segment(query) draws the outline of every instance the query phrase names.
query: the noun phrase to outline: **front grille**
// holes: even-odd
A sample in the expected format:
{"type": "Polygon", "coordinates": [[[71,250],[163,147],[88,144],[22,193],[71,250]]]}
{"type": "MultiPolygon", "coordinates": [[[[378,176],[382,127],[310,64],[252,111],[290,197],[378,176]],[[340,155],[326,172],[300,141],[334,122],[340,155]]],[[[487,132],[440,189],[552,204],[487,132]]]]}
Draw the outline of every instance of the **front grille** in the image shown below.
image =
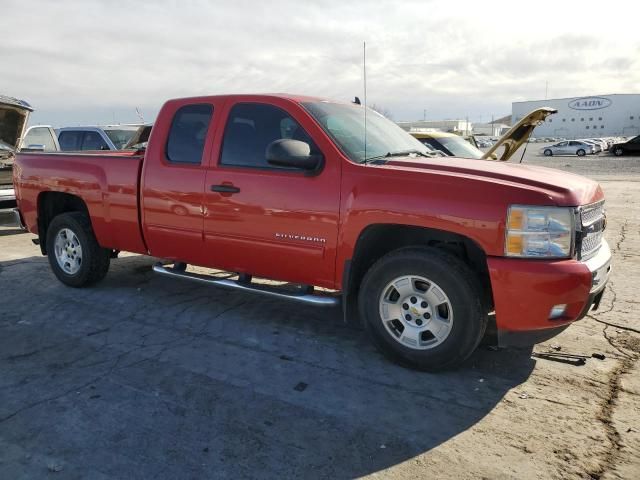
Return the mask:
{"type": "Polygon", "coordinates": [[[593,204],[581,207],[578,212],[578,231],[576,237],[576,248],[579,260],[586,260],[594,256],[600,248],[606,221],[604,206],[604,200],[593,204]]]}

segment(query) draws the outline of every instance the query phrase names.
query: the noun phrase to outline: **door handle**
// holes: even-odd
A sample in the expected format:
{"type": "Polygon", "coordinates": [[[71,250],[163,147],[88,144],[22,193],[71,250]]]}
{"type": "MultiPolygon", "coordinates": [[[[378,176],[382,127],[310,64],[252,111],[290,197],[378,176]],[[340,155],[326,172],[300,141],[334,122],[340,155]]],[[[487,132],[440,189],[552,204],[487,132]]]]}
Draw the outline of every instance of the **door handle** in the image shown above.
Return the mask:
{"type": "Polygon", "coordinates": [[[236,193],[240,192],[240,188],[227,184],[222,184],[218,185],[212,185],[210,186],[210,190],[214,192],[225,193],[236,193]]]}

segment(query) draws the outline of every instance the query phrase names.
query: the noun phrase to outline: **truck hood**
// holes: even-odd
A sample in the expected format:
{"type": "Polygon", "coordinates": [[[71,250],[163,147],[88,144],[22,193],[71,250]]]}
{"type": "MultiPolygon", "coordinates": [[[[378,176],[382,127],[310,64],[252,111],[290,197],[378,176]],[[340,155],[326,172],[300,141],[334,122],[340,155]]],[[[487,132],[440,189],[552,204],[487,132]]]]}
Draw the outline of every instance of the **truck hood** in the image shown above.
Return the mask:
{"type": "Polygon", "coordinates": [[[9,152],[15,152],[18,148],[21,139],[24,133],[29,114],[33,109],[27,102],[10,97],[0,95],[0,152],[6,155],[9,152]]]}
{"type": "Polygon", "coordinates": [[[589,204],[602,199],[604,195],[598,183],[590,179],[574,174],[554,169],[537,166],[497,162],[488,160],[464,159],[451,157],[419,158],[407,158],[392,159],[380,166],[391,170],[420,171],[427,173],[437,173],[488,182],[513,186],[531,191],[533,190],[543,194],[548,198],[548,203],[560,206],[577,206],[589,204]]]}

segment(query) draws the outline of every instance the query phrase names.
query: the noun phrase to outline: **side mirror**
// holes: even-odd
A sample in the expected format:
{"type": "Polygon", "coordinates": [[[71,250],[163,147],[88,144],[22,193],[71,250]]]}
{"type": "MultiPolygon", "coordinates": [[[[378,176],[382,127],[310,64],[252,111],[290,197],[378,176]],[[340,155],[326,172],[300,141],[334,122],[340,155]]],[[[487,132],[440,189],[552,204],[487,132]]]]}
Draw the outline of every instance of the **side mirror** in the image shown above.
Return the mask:
{"type": "Polygon", "coordinates": [[[266,153],[267,162],[271,165],[282,167],[296,168],[312,172],[316,171],[321,167],[323,158],[321,155],[311,155],[309,144],[301,141],[290,139],[280,139],[274,141],[267,146],[266,153]]]}

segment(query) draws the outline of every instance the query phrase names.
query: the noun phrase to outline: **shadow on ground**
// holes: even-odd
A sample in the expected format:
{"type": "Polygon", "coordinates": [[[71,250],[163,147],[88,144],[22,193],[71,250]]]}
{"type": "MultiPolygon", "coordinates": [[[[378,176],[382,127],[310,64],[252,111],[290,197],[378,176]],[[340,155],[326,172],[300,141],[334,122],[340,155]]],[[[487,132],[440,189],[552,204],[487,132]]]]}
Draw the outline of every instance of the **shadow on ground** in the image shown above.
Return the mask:
{"type": "Polygon", "coordinates": [[[302,307],[279,301],[162,278],[151,273],[152,259],[135,256],[116,259],[106,280],[94,288],[80,290],[64,287],[54,279],[43,256],[0,263],[0,282],[5,300],[0,319],[0,478],[43,478],[50,469],[62,469],[65,478],[350,478],[380,471],[432,449],[474,425],[492,410],[508,390],[527,380],[534,366],[530,351],[477,351],[462,369],[444,374],[417,373],[389,363],[371,347],[363,332],[343,325],[339,312],[302,307]]]}

